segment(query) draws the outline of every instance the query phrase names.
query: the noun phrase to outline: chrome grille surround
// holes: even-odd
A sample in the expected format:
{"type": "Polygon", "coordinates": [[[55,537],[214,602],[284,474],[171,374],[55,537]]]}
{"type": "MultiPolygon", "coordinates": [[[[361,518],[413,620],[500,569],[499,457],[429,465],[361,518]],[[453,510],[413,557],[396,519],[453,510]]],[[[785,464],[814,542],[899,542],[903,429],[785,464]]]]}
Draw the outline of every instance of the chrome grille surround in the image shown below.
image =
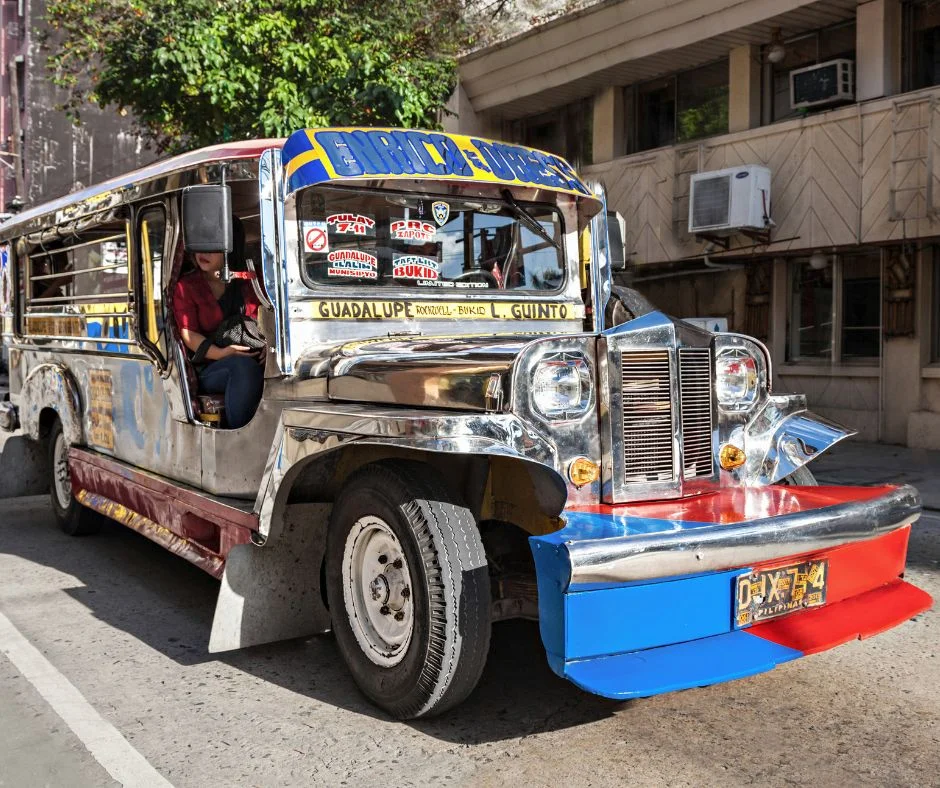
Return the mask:
{"type": "Polygon", "coordinates": [[[714,378],[711,348],[700,348],[680,347],[678,351],[679,364],[680,412],[682,439],[682,474],[685,479],[711,476],[714,472],[713,432],[715,427],[712,384],[714,378]]]}
{"type": "Polygon", "coordinates": [[[638,327],[630,331],[630,322],[601,335],[598,359],[601,363],[600,394],[608,399],[601,407],[603,462],[602,498],[607,503],[679,498],[718,488],[719,476],[715,459],[717,448],[717,411],[713,381],[713,334],[657,313],[632,321],[638,327]]]}

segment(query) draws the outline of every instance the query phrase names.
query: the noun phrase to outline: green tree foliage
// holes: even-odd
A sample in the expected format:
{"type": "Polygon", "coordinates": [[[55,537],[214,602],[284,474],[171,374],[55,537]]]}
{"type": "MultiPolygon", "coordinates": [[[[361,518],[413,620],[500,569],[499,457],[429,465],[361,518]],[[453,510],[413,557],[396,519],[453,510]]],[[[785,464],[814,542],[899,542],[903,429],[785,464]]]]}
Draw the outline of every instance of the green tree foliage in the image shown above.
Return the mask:
{"type": "Polygon", "coordinates": [[[462,0],[441,0],[433,3],[419,0],[50,0],[47,5],[49,66],[56,84],[67,91],[66,109],[77,122],[86,101],[132,111],[142,133],[161,150],[174,151],[226,140],[285,135],[301,127],[355,124],[433,127],[455,84],[457,52],[469,43],[462,0]]]}

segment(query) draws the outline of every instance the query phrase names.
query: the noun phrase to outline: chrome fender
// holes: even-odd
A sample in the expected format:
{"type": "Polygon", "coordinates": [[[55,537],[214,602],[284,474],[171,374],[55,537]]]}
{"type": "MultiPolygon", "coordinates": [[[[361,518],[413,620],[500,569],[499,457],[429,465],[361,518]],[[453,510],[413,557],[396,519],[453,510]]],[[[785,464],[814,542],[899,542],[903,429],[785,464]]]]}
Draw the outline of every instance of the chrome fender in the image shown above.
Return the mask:
{"type": "Polygon", "coordinates": [[[806,401],[804,395],[774,395],[769,397],[762,409],[745,427],[742,442],[747,460],[738,477],[748,486],[758,486],[777,483],[840,441],[857,432],[806,410],[806,401]]]}
{"type": "Polygon", "coordinates": [[[549,470],[554,485],[540,490],[543,507],[561,511],[567,496],[566,485],[558,470],[556,447],[522,420],[511,414],[471,414],[419,409],[397,409],[343,404],[287,408],[282,412],[254,508],[259,517],[259,533],[268,540],[278,537],[288,492],[300,471],[311,461],[351,443],[406,448],[429,453],[514,457],[549,470]]]}
{"type": "Polygon", "coordinates": [[[18,396],[19,414],[24,433],[33,440],[40,440],[40,414],[46,407],[55,410],[62,424],[65,437],[70,445],[81,445],[83,433],[81,411],[81,401],[78,388],[72,375],[66,367],[60,364],[48,363],[39,365],[30,371],[23,383],[22,388],[18,396]]]}

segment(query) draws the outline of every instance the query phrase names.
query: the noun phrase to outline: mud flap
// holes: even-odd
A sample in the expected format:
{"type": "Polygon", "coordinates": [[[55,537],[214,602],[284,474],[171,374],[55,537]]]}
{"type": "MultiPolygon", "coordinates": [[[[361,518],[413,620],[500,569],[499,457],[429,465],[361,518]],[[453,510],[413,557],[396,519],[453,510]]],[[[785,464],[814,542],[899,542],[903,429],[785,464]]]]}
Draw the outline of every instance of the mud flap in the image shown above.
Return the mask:
{"type": "Polygon", "coordinates": [[[330,628],[330,615],[324,604],[320,581],[331,504],[296,504],[286,506],[281,532],[273,535],[262,548],[249,543],[233,547],[228,556],[217,603],[208,651],[213,653],[321,633],[330,628]]]}

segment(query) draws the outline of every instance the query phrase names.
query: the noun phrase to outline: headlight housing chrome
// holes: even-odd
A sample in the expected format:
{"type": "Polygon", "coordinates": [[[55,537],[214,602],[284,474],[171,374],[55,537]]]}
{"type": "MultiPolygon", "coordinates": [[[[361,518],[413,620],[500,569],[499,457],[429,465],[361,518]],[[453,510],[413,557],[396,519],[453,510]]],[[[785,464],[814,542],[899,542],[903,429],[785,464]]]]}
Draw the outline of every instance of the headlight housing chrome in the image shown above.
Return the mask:
{"type": "Polygon", "coordinates": [[[721,335],[717,342],[715,362],[715,376],[716,398],[719,406],[723,411],[733,413],[747,412],[754,408],[769,388],[768,373],[768,364],[763,347],[755,341],[735,335],[721,335]]]}
{"type": "Polygon", "coordinates": [[[531,407],[534,412],[548,421],[566,421],[580,418],[591,408],[593,389],[590,368],[586,358],[579,353],[559,353],[546,356],[537,363],[533,370],[529,390],[531,407]]]}

